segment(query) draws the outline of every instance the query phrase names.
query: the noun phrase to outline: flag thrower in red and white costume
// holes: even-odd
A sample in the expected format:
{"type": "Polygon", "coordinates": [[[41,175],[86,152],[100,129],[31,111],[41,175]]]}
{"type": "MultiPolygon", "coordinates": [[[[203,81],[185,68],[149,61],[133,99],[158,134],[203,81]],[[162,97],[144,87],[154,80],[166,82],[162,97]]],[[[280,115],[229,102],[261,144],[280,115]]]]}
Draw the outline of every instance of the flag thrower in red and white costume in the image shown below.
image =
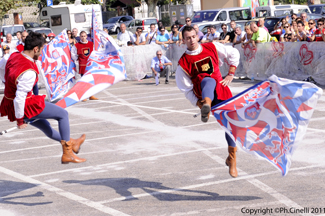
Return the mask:
{"type": "MultiPolygon", "coordinates": [[[[240,56],[238,50],[230,46],[226,46],[220,43],[207,43],[200,45],[198,42],[198,38],[196,32],[193,27],[187,26],[182,30],[183,42],[187,45],[187,49],[180,59],[179,61],[179,65],[176,71],[176,82],[179,89],[184,93],[186,98],[195,106],[198,106],[201,110],[201,119],[203,122],[207,122],[209,118],[211,107],[219,103],[232,97],[231,91],[228,86],[232,81],[235,73],[236,68],[238,65],[240,56]],[[219,69],[219,61],[227,58],[227,62],[231,65],[228,74],[223,80],[219,69]]],[[[228,143],[228,149],[229,155],[226,161],[226,165],[229,166],[229,174],[233,177],[237,177],[236,160],[236,144],[226,132],[226,139],[228,143]]]]}
{"type": "Polygon", "coordinates": [[[19,129],[23,129],[27,127],[26,122],[30,122],[31,125],[40,129],[45,135],[54,140],[61,142],[63,153],[61,160],[62,163],[70,163],[68,162],[79,163],[87,161],[76,156],[73,152],[78,153],[80,146],[85,141],[85,135],[83,135],[78,139],[70,139],[70,130],[68,112],[62,108],[58,106],[45,101],[45,95],[34,95],[32,92],[33,87],[37,84],[39,72],[35,62],[38,58],[42,51],[45,41],[41,34],[37,33],[31,32],[26,38],[23,52],[15,52],[8,59],[5,70],[5,86],[4,97],[0,105],[0,110],[1,116],[8,116],[9,121],[17,121],[17,125],[19,129]],[[53,129],[47,119],[54,119],[58,121],[59,128],[59,132],[53,129]]]}

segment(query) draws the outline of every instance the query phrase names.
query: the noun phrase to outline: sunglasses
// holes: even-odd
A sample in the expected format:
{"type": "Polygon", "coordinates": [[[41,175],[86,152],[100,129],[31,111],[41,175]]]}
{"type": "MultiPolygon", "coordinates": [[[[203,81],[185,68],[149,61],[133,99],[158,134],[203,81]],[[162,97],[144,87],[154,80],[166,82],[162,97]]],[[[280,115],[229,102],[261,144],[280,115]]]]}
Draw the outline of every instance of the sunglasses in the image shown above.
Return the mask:
{"type": "Polygon", "coordinates": [[[325,25],[322,23],[318,23],[319,27],[321,25],[325,25]]]}
{"type": "Polygon", "coordinates": [[[222,30],[226,30],[228,28],[222,28],[222,30]]]}
{"type": "Polygon", "coordinates": [[[289,28],[289,26],[284,26],[284,28],[289,28]]]}
{"type": "Polygon", "coordinates": [[[190,22],[192,20],[186,20],[186,22],[190,22]]]}
{"type": "Polygon", "coordinates": [[[68,32],[67,34],[71,34],[71,31],[70,33],[68,32]]]}
{"type": "Polygon", "coordinates": [[[158,54],[156,55],[161,56],[163,54],[158,54]]]}
{"type": "Polygon", "coordinates": [[[161,30],[161,32],[165,32],[165,30],[161,30]]]}
{"type": "Polygon", "coordinates": [[[315,23],[308,23],[309,25],[313,25],[315,23]]]}

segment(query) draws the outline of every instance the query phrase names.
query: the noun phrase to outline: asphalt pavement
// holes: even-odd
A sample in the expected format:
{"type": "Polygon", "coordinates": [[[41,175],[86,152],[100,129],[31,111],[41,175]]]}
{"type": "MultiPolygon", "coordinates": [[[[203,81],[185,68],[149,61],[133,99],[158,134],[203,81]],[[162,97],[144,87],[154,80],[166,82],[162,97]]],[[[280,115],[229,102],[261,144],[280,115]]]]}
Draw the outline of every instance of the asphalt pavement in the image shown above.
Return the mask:
{"type": "MultiPolygon", "coordinates": [[[[212,116],[207,123],[201,122],[200,118],[192,118],[199,110],[191,105],[176,86],[175,80],[172,76],[169,84],[164,84],[164,80],[156,87],[154,78],[141,81],[123,81],[96,95],[98,101],[80,102],[68,108],[70,119],[71,137],[75,138],[86,132],[87,138],[78,156],[87,159],[86,163],[62,165],[61,160],[62,148],[58,142],[49,139],[37,129],[30,126],[22,130],[16,130],[0,137],[0,216],[22,215],[26,216],[45,215],[61,216],[83,215],[107,215],[162,216],[201,215],[205,216],[228,215],[325,215],[325,143],[324,139],[325,129],[325,94],[321,97],[311,120],[305,137],[293,155],[291,167],[287,176],[282,177],[280,172],[269,163],[246,153],[239,149],[237,155],[238,178],[230,178],[225,162],[227,155],[227,146],[223,131],[212,116]]],[[[235,95],[253,85],[252,81],[235,80],[230,87],[235,95]]],[[[5,118],[0,118],[0,131],[16,126],[5,118]]],[[[57,128],[57,122],[50,120],[53,127],[57,128]]],[[[40,93],[44,94],[45,90],[41,88],[40,93]]]]}

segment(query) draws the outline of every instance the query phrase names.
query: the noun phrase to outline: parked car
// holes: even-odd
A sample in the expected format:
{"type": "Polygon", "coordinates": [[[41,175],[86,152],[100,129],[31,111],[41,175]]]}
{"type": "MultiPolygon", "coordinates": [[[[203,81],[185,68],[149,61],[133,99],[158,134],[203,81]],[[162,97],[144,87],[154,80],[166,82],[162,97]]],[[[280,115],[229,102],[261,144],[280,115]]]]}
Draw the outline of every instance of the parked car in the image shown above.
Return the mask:
{"type": "Polygon", "coordinates": [[[1,47],[1,43],[5,41],[6,41],[6,36],[9,32],[12,36],[12,41],[18,41],[16,34],[19,31],[23,32],[25,29],[24,25],[3,25],[5,26],[0,26],[0,49],[1,47]]]}
{"type": "Polygon", "coordinates": [[[103,25],[103,29],[104,28],[108,29],[109,33],[114,33],[118,34],[120,31],[120,24],[124,23],[127,27],[129,25],[132,20],[134,20],[135,19],[131,16],[116,16],[118,17],[113,17],[108,20],[106,24],[103,25]]]}
{"type": "Polygon", "coordinates": [[[214,22],[214,24],[224,23],[229,22],[232,20],[236,21],[243,20],[250,20],[251,18],[251,9],[248,7],[234,7],[232,8],[223,8],[219,9],[203,10],[195,12],[192,21],[193,24],[198,24],[198,25],[205,22],[214,22]]]}
{"type": "Polygon", "coordinates": [[[45,33],[47,36],[49,33],[53,33],[53,32],[50,28],[42,27],[38,27],[36,28],[31,28],[27,29],[28,34],[29,33],[32,32],[36,32],[41,34],[45,33]]]}
{"type": "Polygon", "coordinates": [[[316,14],[318,14],[324,17],[325,17],[325,4],[319,4],[315,5],[310,5],[309,8],[311,12],[311,13],[316,14]]]}
{"type": "MultiPolygon", "coordinates": [[[[236,26],[242,27],[241,28],[243,32],[245,27],[247,25],[249,25],[250,21],[236,21],[236,26]]],[[[210,26],[211,26],[211,24],[207,24],[207,25],[202,24],[200,25],[199,26],[199,30],[204,34],[208,33],[207,32],[207,27],[210,26]]],[[[222,23],[218,23],[220,24],[215,24],[216,27],[216,31],[220,33],[223,32],[221,28],[222,23]]],[[[228,22],[224,24],[228,25],[227,26],[227,30],[228,32],[232,31],[231,27],[230,26],[230,22],[228,22]]]]}
{"type": "Polygon", "coordinates": [[[289,15],[289,16],[294,13],[296,13],[296,14],[305,12],[307,13],[311,13],[308,6],[306,5],[299,5],[291,4],[289,5],[280,5],[268,6],[264,6],[256,7],[256,17],[269,17],[273,16],[277,17],[280,16],[289,15]]]}
{"type": "Polygon", "coordinates": [[[40,26],[38,23],[34,22],[24,22],[23,24],[25,28],[26,29],[31,28],[35,28],[40,26]]]}
{"type": "Polygon", "coordinates": [[[150,31],[150,26],[153,22],[158,28],[158,20],[156,18],[152,17],[153,18],[145,18],[132,20],[128,26],[127,25],[127,30],[132,32],[135,33],[137,28],[140,27],[142,27],[144,33],[150,31]]]}
{"type": "Polygon", "coordinates": [[[45,27],[49,28],[50,26],[49,21],[45,21],[41,23],[40,26],[41,27],[45,27]]]}

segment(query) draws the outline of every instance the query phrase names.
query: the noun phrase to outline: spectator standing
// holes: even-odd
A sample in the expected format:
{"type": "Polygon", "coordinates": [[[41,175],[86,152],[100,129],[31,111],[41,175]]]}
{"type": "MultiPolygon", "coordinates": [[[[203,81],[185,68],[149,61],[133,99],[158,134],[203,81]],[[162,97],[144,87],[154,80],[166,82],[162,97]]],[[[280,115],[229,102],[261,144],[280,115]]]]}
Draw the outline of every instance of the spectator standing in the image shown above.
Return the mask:
{"type": "Polygon", "coordinates": [[[121,25],[120,23],[120,28],[121,32],[119,32],[117,36],[118,44],[120,46],[127,46],[128,41],[129,42],[132,42],[132,34],[128,31],[126,30],[126,26],[123,22],[121,25]]]}
{"type": "Polygon", "coordinates": [[[134,44],[137,45],[145,45],[146,43],[146,41],[145,34],[142,34],[143,31],[142,27],[137,27],[136,31],[133,36],[132,39],[134,44]]]}
{"type": "Polygon", "coordinates": [[[306,41],[307,35],[305,29],[304,23],[302,21],[298,21],[297,26],[298,28],[297,41],[306,41]]]}
{"type": "MultiPolygon", "coordinates": [[[[82,77],[85,73],[86,65],[87,65],[87,61],[90,56],[92,51],[93,51],[93,42],[87,40],[87,34],[85,31],[81,31],[80,34],[80,42],[76,43],[75,46],[72,47],[71,52],[71,56],[74,61],[79,61],[79,73],[82,77]]],[[[91,100],[98,100],[96,97],[92,96],[88,99],[91,100]]],[[[87,99],[84,99],[83,102],[87,101],[87,99]]]]}
{"type": "Polygon", "coordinates": [[[73,28],[72,31],[72,37],[78,42],[80,42],[80,37],[78,35],[78,29],[77,28],[73,28]]]}
{"type": "MultiPolygon", "coordinates": [[[[160,19],[158,22],[158,29],[157,33],[159,34],[160,33],[159,30],[161,27],[164,27],[163,23],[160,19]]],[[[166,30],[165,28],[165,33],[170,33],[166,30]]]]}
{"type": "Polygon", "coordinates": [[[285,33],[284,37],[282,38],[284,38],[284,42],[295,42],[293,35],[290,31],[289,33],[285,33]]]}
{"type": "Polygon", "coordinates": [[[20,52],[24,51],[25,41],[25,40],[28,35],[29,34],[25,31],[24,31],[21,36],[21,43],[15,48],[20,52]]]}
{"type": "Polygon", "coordinates": [[[1,45],[1,46],[5,46],[5,45],[9,46],[10,50],[10,54],[16,50],[17,43],[13,41],[12,40],[12,35],[9,33],[7,33],[6,38],[6,42],[2,42],[1,45]]]}
{"type": "Polygon", "coordinates": [[[246,25],[245,27],[245,31],[246,33],[244,38],[242,42],[242,48],[244,48],[244,45],[248,44],[249,43],[250,43],[253,33],[250,27],[250,25],[246,25]]]}
{"type": "Polygon", "coordinates": [[[302,14],[301,12],[301,17],[304,24],[305,31],[306,29],[308,32],[309,28],[307,18],[307,13],[303,12],[302,14]]]}
{"type": "Polygon", "coordinates": [[[284,37],[285,34],[291,33],[291,31],[290,24],[288,23],[286,23],[283,28],[284,28],[285,32],[284,34],[281,34],[280,39],[281,42],[285,42],[284,37]]]}
{"type": "Polygon", "coordinates": [[[192,26],[192,22],[190,17],[186,17],[185,22],[186,22],[185,25],[180,28],[179,31],[182,32],[182,30],[183,30],[185,26],[192,26]]]}
{"type": "Polygon", "coordinates": [[[267,28],[266,28],[264,24],[265,24],[265,19],[264,18],[260,18],[259,21],[259,26],[260,28],[264,28],[267,32],[269,32],[267,28]]]}
{"type": "Polygon", "coordinates": [[[180,33],[178,29],[179,29],[179,26],[175,24],[174,23],[171,27],[171,31],[172,31],[170,34],[171,43],[181,44],[180,43],[180,33]]]}
{"type": "Polygon", "coordinates": [[[222,31],[219,37],[219,42],[224,44],[225,43],[229,43],[230,41],[229,42],[230,36],[230,32],[227,31],[227,25],[223,23],[221,26],[222,31]]]}
{"type": "Polygon", "coordinates": [[[49,42],[50,42],[54,39],[56,35],[54,33],[50,33],[48,34],[49,42]]]}
{"type": "Polygon", "coordinates": [[[235,31],[236,24],[235,21],[231,21],[230,24],[230,26],[232,30],[230,33],[230,39],[229,37],[230,42],[234,42],[233,41],[236,36],[235,31]]]}
{"type": "Polygon", "coordinates": [[[314,34],[316,30],[316,24],[315,20],[311,19],[308,21],[309,29],[310,30],[306,31],[307,41],[310,42],[312,41],[312,37],[314,34]]]}
{"type": "Polygon", "coordinates": [[[146,40],[148,44],[155,44],[156,42],[157,32],[156,25],[153,23],[151,23],[150,26],[150,30],[146,35],[146,40]]]}
{"type": "Polygon", "coordinates": [[[235,29],[235,34],[236,36],[233,41],[233,45],[240,44],[244,39],[246,34],[244,30],[243,32],[240,26],[236,26],[235,29]]]}
{"type": "Polygon", "coordinates": [[[295,34],[293,35],[297,35],[298,31],[297,22],[298,21],[294,20],[292,22],[291,28],[291,32],[295,34]]]}
{"type": "Polygon", "coordinates": [[[211,42],[219,40],[220,34],[220,33],[216,31],[216,26],[213,25],[211,26],[210,27],[211,34],[210,34],[208,39],[210,43],[211,42]]]}
{"type": "Polygon", "coordinates": [[[325,34],[324,23],[324,19],[319,19],[317,22],[318,28],[315,32],[315,33],[312,37],[312,41],[325,41],[325,34]]]}
{"type": "Polygon", "coordinates": [[[157,35],[156,39],[156,43],[159,45],[164,46],[162,47],[167,48],[169,43],[170,43],[171,39],[170,41],[169,34],[165,32],[165,28],[163,25],[161,28],[160,26],[159,32],[161,32],[157,35]]]}
{"type": "Polygon", "coordinates": [[[8,58],[9,60],[10,54],[10,47],[8,45],[4,45],[2,48],[3,52],[3,55],[1,59],[0,60],[0,82],[1,80],[4,84],[5,82],[5,68],[8,58]]]}
{"type": "Polygon", "coordinates": [[[291,16],[292,21],[296,20],[298,16],[296,15],[298,14],[293,13],[291,16]]]}
{"type": "Polygon", "coordinates": [[[67,30],[67,33],[69,40],[70,47],[72,48],[77,42],[73,36],[71,30],[67,30]]]}
{"type": "Polygon", "coordinates": [[[203,37],[201,41],[201,43],[209,42],[208,39],[211,33],[211,26],[207,26],[207,32],[203,37]]]}
{"type": "Polygon", "coordinates": [[[286,18],[283,18],[279,21],[278,21],[274,28],[274,30],[276,30],[280,28],[281,30],[281,34],[284,34],[285,33],[284,26],[287,22],[286,18]]]}
{"type": "MultiPolygon", "coordinates": [[[[194,24],[193,27],[195,31],[196,31],[198,36],[199,42],[203,39],[204,35],[199,29],[198,25],[196,24],[194,24]]],[[[180,36],[181,38],[181,34],[180,32],[180,36]]]]}
{"type": "Polygon", "coordinates": [[[156,85],[160,84],[159,83],[159,80],[157,83],[157,81],[159,78],[159,76],[164,76],[166,77],[165,82],[165,84],[169,84],[169,79],[172,62],[165,56],[162,55],[162,51],[160,50],[159,49],[156,53],[156,57],[153,58],[151,64],[151,68],[156,78],[156,85]]]}
{"type": "Polygon", "coordinates": [[[17,31],[16,34],[16,36],[18,40],[16,45],[18,46],[18,45],[22,43],[22,32],[21,31],[17,31]]]}
{"type": "Polygon", "coordinates": [[[268,32],[265,29],[261,28],[258,27],[255,22],[252,22],[250,25],[251,29],[253,33],[253,35],[251,39],[253,46],[256,46],[256,43],[262,43],[269,42],[270,40],[270,36],[268,32]]]}

